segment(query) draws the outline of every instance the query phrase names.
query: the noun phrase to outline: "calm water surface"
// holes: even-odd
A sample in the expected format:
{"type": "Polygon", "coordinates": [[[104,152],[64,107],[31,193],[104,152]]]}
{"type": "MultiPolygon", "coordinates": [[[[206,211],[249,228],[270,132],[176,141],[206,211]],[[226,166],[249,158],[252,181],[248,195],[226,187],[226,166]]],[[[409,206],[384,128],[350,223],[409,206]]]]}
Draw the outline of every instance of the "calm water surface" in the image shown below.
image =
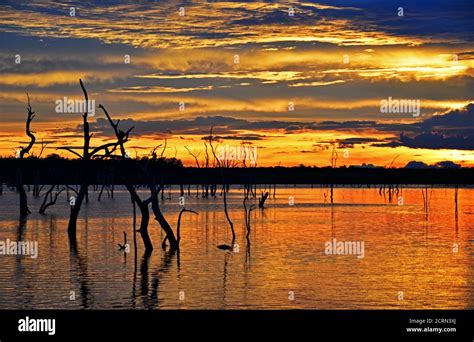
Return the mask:
{"type": "MultiPolygon", "coordinates": [[[[133,223],[132,208],[128,193],[116,188],[114,200],[104,196],[101,202],[97,202],[98,193],[90,192],[90,202],[83,207],[78,225],[76,248],[70,246],[67,232],[68,206],[65,193],[44,217],[36,213],[42,199],[30,199],[31,214],[23,227],[19,225],[16,194],[6,189],[0,199],[0,240],[36,240],[40,246],[37,260],[26,256],[0,255],[0,309],[85,308],[221,309],[298,308],[325,309],[474,309],[473,263],[474,259],[474,189],[459,189],[458,215],[455,214],[454,189],[440,188],[432,190],[429,215],[424,215],[422,189],[406,188],[402,189],[403,205],[398,205],[396,199],[391,204],[374,189],[336,188],[333,207],[325,202],[326,188],[288,188],[277,188],[276,198],[268,198],[265,211],[252,210],[250,246],[246,243],[241,189],[234,187],[229,195],[230,213],[236,227],[239,253],[231,253],[216,249],[217,244],[230,243],[231,236],[223,211],[222,198],[196,198],[194,188],[191,196],[186,196],[186,208],[198,211],[200,215],[184,214],[182,221],[182,240],[179,254],[168,255],[159,248],[163,235],[157,223],[152,220],[149,229],[155,249],[149,258],[143,257],[143,245],[139,238],[136,256],[133,246],[133,223]],[[338,241],[364,241],[365,253],[364,258],[348,255],[325,255],[325,243],[334,239],[338,241]],[[123,243],[124,230],[132,247],[127,255],[118,250],[117,243],[123,243]],[[76,300],[70,300],[71,291],[75,292],[76,300]],[[289,205],[289,197],[293,197],[294,205],[289,205]]],[[[178,192],[172,191],[170,200],[166,197],[161,207],[174,228],[179,211],[178,192]]]]}

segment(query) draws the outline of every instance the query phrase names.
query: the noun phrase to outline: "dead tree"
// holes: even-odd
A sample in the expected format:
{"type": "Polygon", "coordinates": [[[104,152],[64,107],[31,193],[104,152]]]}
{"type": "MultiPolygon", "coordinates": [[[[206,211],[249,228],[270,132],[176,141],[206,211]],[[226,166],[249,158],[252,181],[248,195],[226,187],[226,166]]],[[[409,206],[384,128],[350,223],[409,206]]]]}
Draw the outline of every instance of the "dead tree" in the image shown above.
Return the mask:
{"type": "Polygon", "coordinates": [[[211,126],[209,138],[209,142],[210,148],[214,158],[214,162],[217,163],[217,167],[221,170],[222,177],[223,195],[224,209],[225,215],[230,227],[232,235],[232,242],[230,246],[226,245],[220,245],[219,249],[226,249],[233,248],[232,246],[234,245],[236,236],[235,234],[234,225],[231,219],[228,211],[227,202],[227,196],[226,194],[228,190],[228,186],[225,179],[224,170],[231,167],[235,166],[233,162],[227,159],[222,161],[218,158],[214,147],[212,143],[213,137],[213,129],[211,126]]]}
{"type": "Polygon", "coordinates": [[[125,179],[125,185],[131,196],[132,200],[139,208],[141,215],[140,228],[136,231],[140,233],[145,249],[145,253],[148,254],[153,250],[153,245],[150,238],[149,239],[148,228],[150,215],[149,210],[149,205],[151,201],[151,197],[146,200],[142,200],[137,193],[134,187],[129,183],[125,179]]]}
{"type": "Polygon", "coordinates": [[[27,195],[24,188],[23,179],[23,161],[25,154],[29,154],[32,148],[35,143],[36,139],[33,133],[30,128],[31,123],[35,116],[35,112],[33,112],[31,107],[29,95],[27,94],[28,103],[27,110],[28,112],[26,122],[26,134],[30,139],[29,144],[25,147],[19,147],[19,151],[17,155],[19,159],[19,166],[17,169],[17,190],[19,194],[20,200],[20,217],[26,217],[30,212],[28,205],[27,195]]]}
{"type": "MultiPolygon", "coordinates": [[[[216,184],[202,184],[202,197],[205,198],[209,197],[209,193],[212,197],[215,197],[217,189],[217,188],[216,184]]],[[[197,168],[201,168],[201,166],[198,158],[201,153],[202,152],[195,152],[197,151],[192,152],[186,145],[185,148],[195,161],[196,166],[197,168]]],[[[204,141],[205,151],[205,156],[203,164],[202,162],[202,167],[208,168],[209,166],[209,157],[207,144],[204,141]]],[[[200,196],[199,195],[199,185],[197,185],[197,192],[196,197],[200,196]]]]}
{"type": "Polygon", "coordinates": [[[264,206],[265,202],[269,195],[269,192],[268,191],[264,193],[262,191],[262,195],[263,196],[259,197],[259,201],[258,206],[260,209],[264,209],[264,206]]]}
{"type": "Polygon", "coordinates": [[[200,166],[198,158],[201,152],[197,153],[195,152],[197,151],[192,152],[187,146],[184,146],[184,147],[193,158],[195,161],[197,169],[198,168],[200,168],[200,166]]]}
{"type": "Polygon", "coordinates": [[[457,220],[458,212],[458,192],[459,188],[458,184],[456,184],[454,190],[454,195],[455,211],[455,216],[457,220]]]}
{"type": "Polygon", "coordinates": [[[422,188],[423,208],[424,208],[425,218],[427,221],[430,209],[430,205],[433,189],[433,185],[431,185],[431,189],[432,190],[428,191],[428,185],[425,185],[424,189],[422,188]]]}
{"type": "Polygon", "coordinates": [[[209,168],[209,159],[210,159],[208,151],[208,147],[206,143],[207,142],[204,142],[205,150],[205,168],[209,168]]]}
{"type": "MultiPolygon", "coordinates": [[[[102,184],[101,190],[100,190],[98,198],[98,202],[102,201],[101,200],[101,196],[102,198],[103,191],[106,186],[105,184],[102,184]]],[[[107,193],[109,193],[107,188],[106,192],[107,190],[107,193]]]]}
{"type": "MultiPolygon", "coordinates": [[[[152,201],[151,197],[145,200],[141,199],[137,192],[135,187],[124,177],[121,177],[125,186],[129,192],[132,200],[139,208],[141,215],[140,228],[136,231],[140,233],[145,249],[145,253],[150,253],[153,249],[153,245],[149,236],[148,232],[149,218],[150,220],[149,205],[152,201]]],[[[104,106],[100,104],[99,107],[104,113],[108,120],[108,121],[112,128],[116,137],[121,159],[124,160],[128,159],[129,157],[125,149],[125,144],[129,139],[129,134],[134,128],[133,126],[126,131],[125,132],[119,129],[120,119],[114,122],[104,106]]]]}
{"type": "MultiPolygon", "coordinates": [[[[338,156],[336,145],[337,144],[333,144],[333,147],[331,155],[331,168],[334,169],[336,168],[338,156]]],[[[330,190],[330,200],[331,204],[333,204],[334,198],[334,185],[333,181],[331,181],[330,190]]],[[[333,178],[334,174],[333,174],[331,178],[333,178]]]]}
{"type": "Polygon", "coordinates": [[[44,186],[40,186],[39,184],[40,178],[40,169],[38,165],[38,161],[39,161],[48,143],[43,140],[40,142],[41,146],[40,153],[36,156],[35,161],[35,166],[34,181],[32,193],[33,197],[40,197],[40,194],[44,186]]]}
{"type": "Polygon", "coordinates": [[[164,190],[164,185],[162,184],[157,188],[154,182],[150,180],[148,184],[150,191],[151,198],[152,210],[155,216],[155,220],[159,223],[161,227],[164,231],[166,235],[167,240],[170,244],[170,250],[173,251],[178,248],[178,243],[173,231],[171,227],[166,219],[162,213],[160,208],[158,198],[159,192],[164,190]]]}
{"type": "Polygon", "coordinates": [[[247,242],[249,239],[249,237],[251,229],[251,211],[255,210],[256,208],[257,207],[253,204],[251,204],[248,208],[246,202],[248,200],[248,196],[244,196],[243,204],[245,213],[245,217],[246,235],[247,242]]]}
{"type": "Polygon", "coordinates": [[[81,79],[80,78],[80,83],[85,99],[85,111],[83,115],[83,137],[84,141],[82,150],[82,155],[74,150],[73,148],[65,147],[61,147],[58,149],[63,149],[77,156],[82,162],[82,173],[83,175],[81,184],[77,196],[71,204],[71,209],[68,227],[68,232],[70,236],[75,236],[77,224],[77,219],[81,209],[82,204],[88,193],[89,181],[88,169],[90,160],[97,156],[99,152],[104,151],[104,155],[100,156],[101,159],[109,156],[114,152],[117,147],[118,142],[107,143],[94,148],[90,146],[91,135],[88,120],[88,95],[81,79]]]}
{"type": "MultiPolygon", "coordinates": [[[[178,217],[177,226],[177,233],[176,235],[177,239],[177,243],[178,247],[176,248],[179,248],[179,244],[181,239],[180,229],[181,225],[181,218],[183,213],[188,212],[198,215],[198,213],[192,210],[190,210],[183,208],[180,212],[178,217]]],[[[166,241],[169,239],[165,236],[164,240],[163,240],[162,244],[163,250],[166,246],[166,241]]]]}
{"type": "MultiPolygon", "coordinates": [[[[152,203],[152,210],[155,216],[155,220],[160,224],[166,235],[166,239],[170,244],[170,249],[174,250],[178,248],[178,243],[171,227],[162,213],[159,206],[158,196],[160,191],[163,191],[165,185],[161,184],[158,188],[156,185],[153,178],[146,166],[138,165],[141,171],[147,180],[147,185],[150,191],[150,197],[143,201],[128,180],[122,177],[126,187],[130,194],[133,201],[138,205],[142,217],[139,230],[144,243],[146,252],[150,252],[153,250],[153,246],[148,234],[149,212],[149,204],[152,203]]],[[[98,106],[105,114],[114,132],[117,139],[117,145],[120,151],[120,157],[123,161],[128,158],[124,145],[128,141],[130,133],[134,127],[129,128],[126,132],[119,129],[120,120],[114,122],[104,106],[100,105],[98,106]]],[[[162,145],[159,145],[152,150],[152,157],[151,162],[156,161],[157,156],[156,149],[162,145]]],[[[160,158],[164,158],[163,156],[167,145],[166,139],[160,158]]]]}
{"type": "Polygon", "coordinates": [[[47,208],[53,205],[57,202],[58,197],[65,189],[64,187],[60,190],[55,193],[54,197],[53,198],[52,192],[54,189],[55,185],[53,184],[47,192],[45,193],[43,202],[42,203],[39,210],[39,214],[45,214],[47,208]]]}

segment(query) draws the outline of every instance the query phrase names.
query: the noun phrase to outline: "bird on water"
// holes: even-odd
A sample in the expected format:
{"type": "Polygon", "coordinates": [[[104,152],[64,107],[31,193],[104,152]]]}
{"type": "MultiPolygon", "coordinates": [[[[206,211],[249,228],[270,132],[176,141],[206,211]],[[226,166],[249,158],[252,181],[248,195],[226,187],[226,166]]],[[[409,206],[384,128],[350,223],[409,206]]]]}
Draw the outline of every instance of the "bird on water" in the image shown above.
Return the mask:
{"type": "Polygon", "coordinates": [[[218,245],[217,248],[223,250],[231,250],[233,249],[232,246],[227,245],[225,244],[221,244],[223,245],[218,245]]]}
{"type": "Polygon", "coordinates": [[[127,245],[127,236],[125,232],[123,232],[124,238],[124,242],[122,246],[122,244],[118,244],[119,248],[119,250],[125,250],[127,245]]]}

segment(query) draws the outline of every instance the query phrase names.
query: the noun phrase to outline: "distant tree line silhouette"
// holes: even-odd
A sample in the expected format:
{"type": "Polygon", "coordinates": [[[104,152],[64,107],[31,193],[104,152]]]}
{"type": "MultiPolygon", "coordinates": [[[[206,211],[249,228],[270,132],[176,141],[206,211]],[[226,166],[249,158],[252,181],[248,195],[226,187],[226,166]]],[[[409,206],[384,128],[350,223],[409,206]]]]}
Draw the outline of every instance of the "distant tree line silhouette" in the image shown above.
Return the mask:
{"type": "MultiPolygon", "coordinates": [[[[236,167],[226,169],[226,184],[348,184],[362,185],[369,184],[427,184],[470,185],[474,184],[474,168],[448,169],[418,169],[341,167],[332,169],[331,167],[269,167],[247,168],[236,167]]],[[[123,185],[123,181],[117,176],[119,171],[135,185],[146,185],[146,177],[139,172],[140,165],[148,165],[151,173],[166,172],[166,185],[193,185],[222,184],[222,172],[218,167],[210,168],[184,167],[179,159],[162,157],[154,160],[147,157],[137,159],[115,160],[91,160],[89,167],[90,184],[103,184],[105,179],[107,184],[123,185]]],[[[51,155],[44,158],[29,157],[21,160],[14,158],[0,158],[0,182],[13,185],[16,181],[16,171],[19,165],[23,165],[23,183],[32,185],[36,182],[41,185],[64,184],[80,184],[82,170],[80,160],[62,158],[57,155],[51,155]]]]}

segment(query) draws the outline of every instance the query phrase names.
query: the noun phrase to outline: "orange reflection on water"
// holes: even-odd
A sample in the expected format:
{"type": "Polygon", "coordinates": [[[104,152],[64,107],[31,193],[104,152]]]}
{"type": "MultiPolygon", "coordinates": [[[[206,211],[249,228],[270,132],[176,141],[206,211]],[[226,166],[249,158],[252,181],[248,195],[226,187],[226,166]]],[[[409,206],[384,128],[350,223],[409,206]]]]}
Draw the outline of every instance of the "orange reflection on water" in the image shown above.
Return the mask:
{"type": "MultiPolygon", "coordinates": [[[[431,204],[428,213],[423,208],[422,188],[399,188],[389,204],[387,196],[379,195],[379,188],[334,188],[334,205],[329,204],[329,188],[317,186],[311,188],[277,187],[276,198],[271,195],[264,210],[251,211],[250,247],[246,241],[241,191],[234,187],[229,195],[230,213],[236,228],[238,253],[223,252],[215,246],[232,241],[222,208],[222,197],[206,198],[196,197],[196,188],[192,185],[190,195],[186,195],[186,208],[198,211],[199,215],[184,215],[182,222],[182,241],[179,255],[168,255],[158,248],[164,236],[156,223],[151,221],[150,232],[155,248],[150,258],[143,258],[143,243],[138,239],[138,253],[135,261],[132,234],[132,210],[127,191],[116,190],[114,200],[104,197],[100,203],[96,201],[98,193],[90,192],[90,203],[84,206],[78,223],[77,248],[71,248],[66,232],[68,207],[64,197],[44,218],[33,213],[24,228],[19,230],[16,215],[17,196],[7,191],[0,198],[2,239],[39,241],[39,256],[37,260],[24,257],[0,256],[0,292],[2,308],[79,308],[231,308],[390,309],[472,309],[474,305],[474,288],[472,280],[472,263],[474,252],[472,226],[474,210],[473,189],[459,189],[457,215],[452,188],[427,189],[431,204]],[[325,244],[334,240],[341,242],[355,241],[364,242],[364,257],[358,259],[356,255],[329,255],[325,253],[325,244]],[[122,243],[125,230],[132,250],[126,257],[117,249],[117,243],[122,243]],[[78,299],[74,301],[67,300],[71,289],[76,290],[78,299]],[[185,300],[179,300],[179,291],[185,291],[185,300]],[[289,301],[290,293],[295,297],[289,301]]],[[[172,227],[176,226],[179,192],[173,190],[169,201],[167,191],[161,204],[172,227]]],[[[35,208],[41,199],[31,199],[30,208],[35,208]]]]}

